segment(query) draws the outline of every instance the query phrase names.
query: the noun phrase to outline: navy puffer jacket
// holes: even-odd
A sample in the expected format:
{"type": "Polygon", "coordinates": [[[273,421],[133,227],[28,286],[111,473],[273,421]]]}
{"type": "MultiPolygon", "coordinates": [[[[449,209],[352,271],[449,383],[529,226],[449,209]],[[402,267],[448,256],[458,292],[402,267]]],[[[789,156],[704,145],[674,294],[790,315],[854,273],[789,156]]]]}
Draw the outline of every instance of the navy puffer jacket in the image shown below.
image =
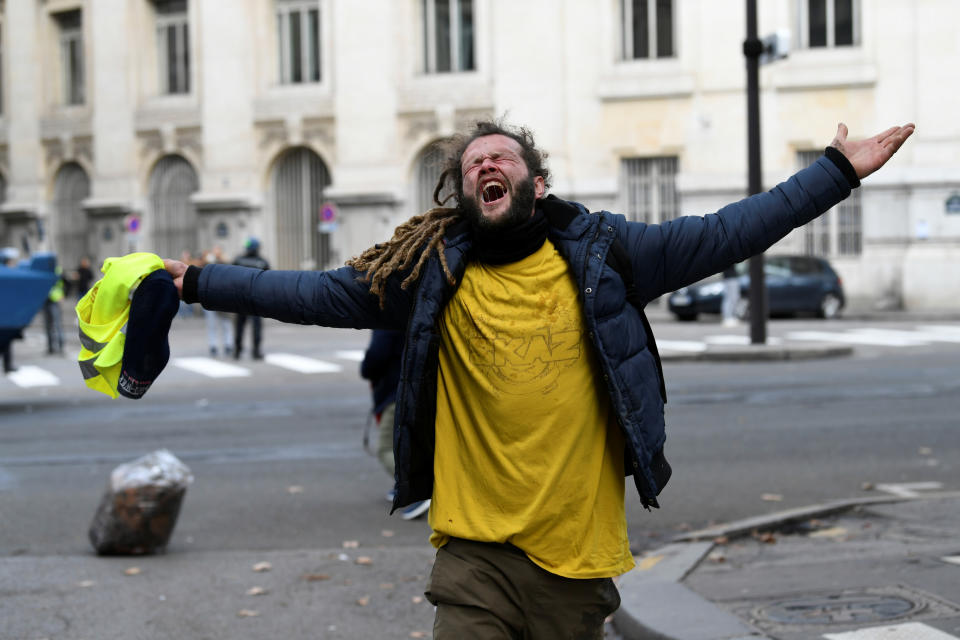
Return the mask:
{"type": "MultiPolygon", "coordinates": [[[[643,505],[657,506],[656,498],[671,473],[662,453],[665,439],[663,403],[659,393],[659,377],[638,310],[627,302],[624,284],[617,272],[605,262],[613,238],[619,238],[630,257],[636,288],[643,303],[704,278],[763,251],[797,227],[803,225],[850,195],[851,182],[835,162],[825,156],[769,191],[727,206],[712,215],[682,217],[656,225],[628,221],[622,216],[604,211],[593,215],[580,205],[550,197],[540,203],[550,223],[549,238],[569,264],[579,288],[586,328],[603,370],[600,388],[607,392],[626,441],[626,471],[633,477],[643,505]]],[[[339,327],[402,329],[406,336],[397,401],[394,446],[397,490],[394,509],[432,496],[439,335],[437,327],[442,310],[457,288],[447,283],[437,256],[431,256],[415,286],[403,291],[400,286],[404,272],[388,278],[384,310],[354,269],[346,267],[324,272],[266,271],[221,265],[204,266],[197,282],[197,298],[208,309],[255,314],[289,322],[339,327]]],[[[448,265],[459,283],[466,266],[471,242],[466,228],[457,225],[448,233],[444,250],[448,265]]]]}

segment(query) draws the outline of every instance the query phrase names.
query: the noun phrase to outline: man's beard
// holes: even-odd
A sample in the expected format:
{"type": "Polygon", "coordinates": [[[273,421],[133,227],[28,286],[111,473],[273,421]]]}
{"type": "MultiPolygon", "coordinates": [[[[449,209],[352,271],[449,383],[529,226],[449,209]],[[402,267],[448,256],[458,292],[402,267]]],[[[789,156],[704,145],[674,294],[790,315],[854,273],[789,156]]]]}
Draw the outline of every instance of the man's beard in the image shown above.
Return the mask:
{"type": "Polygon", "coordinates": [[[511,203],[507,211],[501,216],[495,220],[490,220],[483,215],[476,198],[465,194],[460,203],[459,207],[464,217],[474,230],[487,234],[494,233],[498,234],[508,232],[529,219],[533,212],[536,198],[533,177],[528,175],[528,178],[518,183],[512,193],[510,193],[511,203]]]}

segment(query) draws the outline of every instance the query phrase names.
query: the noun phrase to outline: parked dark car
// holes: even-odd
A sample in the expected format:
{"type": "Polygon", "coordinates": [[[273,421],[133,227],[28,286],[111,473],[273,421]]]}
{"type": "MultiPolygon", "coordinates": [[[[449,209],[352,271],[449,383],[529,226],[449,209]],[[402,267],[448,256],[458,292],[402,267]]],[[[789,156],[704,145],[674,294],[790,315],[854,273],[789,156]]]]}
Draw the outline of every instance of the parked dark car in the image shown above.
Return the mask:
{"type": "MultiPolygon", "coordinates": [[[[765,274],[770,315],[786,315],[812,313],[824,318],[836,318],[846,303],[841,279],[825,259],[807,256],[776,255],[765,257],[765,274]]],[[[679,320],[692,321],[701,313],[720,314],[723,296],[724,282],[719,276],[713,276],[695,284],[679,289],[668,297],[668,308],[679,320]]],[[[749,318],[749,284],[748,261],[736,265],[740,283],[741,297],[736,309],[736,315],[741,319],[749,318]]]]}

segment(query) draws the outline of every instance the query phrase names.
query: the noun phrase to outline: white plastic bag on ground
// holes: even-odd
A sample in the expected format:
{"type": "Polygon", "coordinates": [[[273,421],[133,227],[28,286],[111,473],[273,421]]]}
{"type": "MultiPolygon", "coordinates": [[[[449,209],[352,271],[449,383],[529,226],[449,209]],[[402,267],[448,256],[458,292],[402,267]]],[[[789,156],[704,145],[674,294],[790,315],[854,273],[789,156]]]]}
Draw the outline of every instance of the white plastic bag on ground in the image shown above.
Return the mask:
{"type": "Polygon", "coordinates": [[[111,474],[109,486],[102,499],[89,530],[89,537],[94,548],[100,555],[136,555],[153,553],[164,549],[173,531],[186,489],[193,479],[190,469],[166,449],[160,449],[131,462],[118,466],[111,474]]]}

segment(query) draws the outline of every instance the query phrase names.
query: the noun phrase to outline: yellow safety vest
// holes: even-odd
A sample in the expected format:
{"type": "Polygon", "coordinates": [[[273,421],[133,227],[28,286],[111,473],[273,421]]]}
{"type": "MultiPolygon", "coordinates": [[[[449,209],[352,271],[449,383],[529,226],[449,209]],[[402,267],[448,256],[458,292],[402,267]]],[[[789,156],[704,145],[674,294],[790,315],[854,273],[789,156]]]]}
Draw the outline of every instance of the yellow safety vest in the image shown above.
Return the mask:
{"type": "Polygon", "coordinates": [[[51,289],[48,296],[49,300],[53,302],[59,302],[65,296],[64,284],[61,267],[57,266],[55,272],[57,278],[56,282],[51,289]]]}
{"type": "Polygon", "coordinates": [[[80,368],[87,386],[114,398],[118,398],[117,385],[122,365],[126,327],[133,293],[141,281],[152,272],[163,267],[163,260],[152,253],[133,253],[122,257],[106,259],[101,270],[104,275],[77,303],[76,310],[78,318],[81,349],[78,359],[80,368]]]}

